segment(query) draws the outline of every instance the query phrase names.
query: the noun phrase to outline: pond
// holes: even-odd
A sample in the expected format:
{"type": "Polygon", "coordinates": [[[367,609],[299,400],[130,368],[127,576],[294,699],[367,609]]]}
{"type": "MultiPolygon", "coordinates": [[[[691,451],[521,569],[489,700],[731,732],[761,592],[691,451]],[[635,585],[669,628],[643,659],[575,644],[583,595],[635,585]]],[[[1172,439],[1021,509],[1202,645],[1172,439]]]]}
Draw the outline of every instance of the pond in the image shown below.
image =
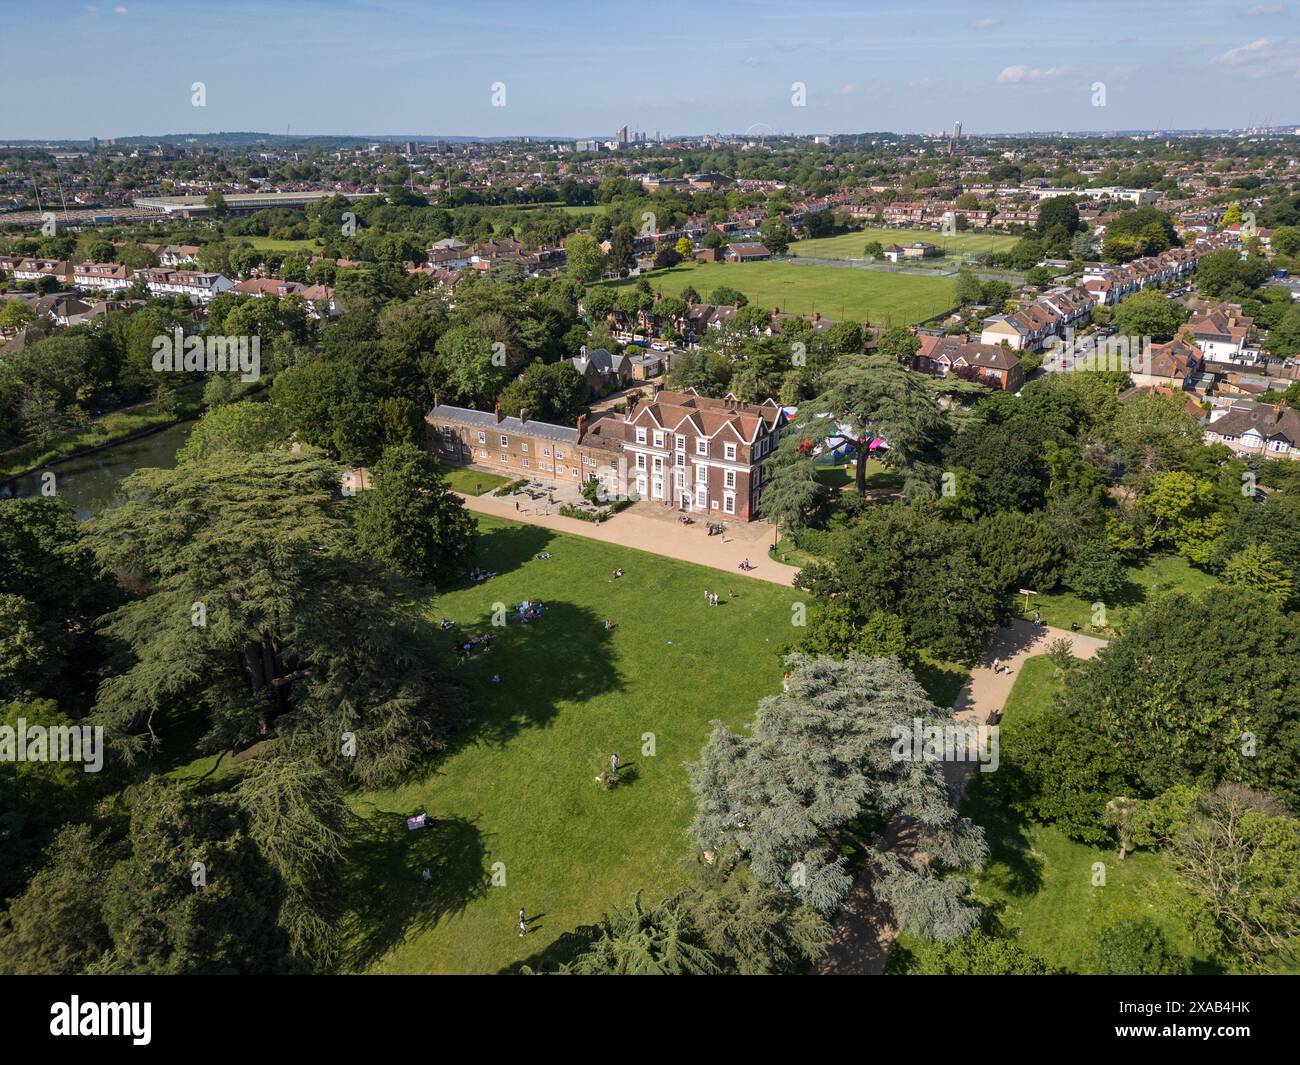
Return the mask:
{"type": "Polygon", "coordinates": [[[121,481],[135,470],[148,467],[173,468],[176,454],[188,437],[194,422],[183,422],[156,433],[97,451],[79,458],[57,463],[11,482],[0,483],[0,498],[40,495],[44,476],[51,472],[54,476],[55,494],[72,504],[77,520],[86,520],[101,512],[113,498],[121,481]]]}

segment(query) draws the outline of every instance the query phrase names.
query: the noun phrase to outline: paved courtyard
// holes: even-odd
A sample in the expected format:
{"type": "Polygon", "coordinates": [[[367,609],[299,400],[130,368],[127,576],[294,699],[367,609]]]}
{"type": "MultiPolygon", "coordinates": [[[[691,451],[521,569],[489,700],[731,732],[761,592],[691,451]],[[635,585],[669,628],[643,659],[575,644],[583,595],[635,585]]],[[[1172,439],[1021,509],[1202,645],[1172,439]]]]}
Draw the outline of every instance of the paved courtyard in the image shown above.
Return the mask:
{"type": "Polygon", "coordinates": [[[773,526],[763,522],[726,522],[723,535],[708,536],[706,529],[707,521],[700,516],[692,525],[682,525],[676,510],[644,499],[598,525],[558,514],[561,500],[557,490],[556,503],[519,494],[499,498],[491,494],[462,497],[471,511],[542,526],[559,531],[662,555],[730,572],[738,578],[748,577],[791,586],[798,569],[769,559],[766,552],[773,541],[773,526]],[[747,575],[738,568],[746,558],[754,568],[747,575]]]}

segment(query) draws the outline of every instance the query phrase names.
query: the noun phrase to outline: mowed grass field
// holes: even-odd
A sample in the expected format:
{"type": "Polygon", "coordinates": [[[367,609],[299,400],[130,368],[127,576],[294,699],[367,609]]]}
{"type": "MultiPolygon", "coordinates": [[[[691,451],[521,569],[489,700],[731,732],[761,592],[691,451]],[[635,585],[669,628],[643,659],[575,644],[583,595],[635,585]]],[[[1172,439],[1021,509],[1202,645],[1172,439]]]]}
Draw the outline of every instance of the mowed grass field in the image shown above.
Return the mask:
{"type": "Polygon", "coordinates": [[[354,800],[371,837],[359,852],[352,968],[381,973],[484,973],[564,959],[574,951],[571,932],[643,889],[648,900],[664,896],[684,881],[692,849],[686,830],[694,812],[684,764],[697,756],[716,717],[736,730],[753,717],[760,698],[780,690],[778,650],[793,638],[791,607],[798,591],[536,527],[480,517],[479,563],[499,576],[440,595],[430,605],[430,623],[447,616],[457,623],[455,635],[495,632],[496,642],[455,669],[472,702],[471,718],[446,756],[419,779],[354,800]],[[513,609],[524,598],[546,604],[541,620],[493,629],[489,623],[496,602],[513,609]],[[616,751],[629,781],[605,792],[594,779],[616,751]],[[404,818],[426,811],[440,822],[432,829],[408,833],[404,818]],[[530,916],[529,936],[518,935],[517,912],[522,905],[530,916]],[[720,592],[723,605],[707,607],[704,590],[720,592]]]}
{"type": "Polygon", "coordinates": [[[236,242],[247,242],[257,249],[264,251],[318,253],[323,249],[323,244],[317,239],[280,239],[258,236],[230,238],[236,242]]]}
{"type": "MultiPolygon", "coordinates": [[[[1194,972],[1215,972],[1215,964],[1194,947],[1185,922],[1178,916],[1186,896],[1163,855],[1141,850],[1118,862],[1115,849],[1094,847],[1073,841],[1061,831],[1020,817],[988,786],[995,774],[976,774],[962,804],[962,812],[985,829],[991,854],[982,871],[970,877],[975,897],[995,911],[1006,930],[1018,933],[1020,945],[1052,966],[1084,974],[1093,970],[1091,954],[1099,931],[1114,920],[1150,918],[1161,928],[1173,948],[1192,960],[1194,972]],[[1104,864],[1104,884],[1097,883],[1096,863],[1104,864]]],[[[1048,656],[1030,657],[1022,667],[1004,711],[1000,729],[1002,768],[1008,768],[1008,750],[1013,747],[1015,730],[1034,717],[1050,713],[1063,684],[1048,656]]],[[[923,954],[934,947],[911,936],[900,939],[902,951],[923,954]]]]}
{"type": "MultiPolygon", "coordinates": [[[[944,249],[946,257],[977,256],[985,253],[1008,250],[1020,238],[1013,236],[966,231],[947,236],[936,230],[915,229],[869,228],[831,237],[797,241],[791,247],[792,254],[804,257],[840,259],[863,259],[865,245],[876,240],[884,247],[892,243],[903,244],[924,241],[944,249]]],[[[941,263],[945,260],[930,259],[925,264],[941,263]]]]}
{"type": "MultiPolygon", "coordinates": [[[[885,327],[915,323],[953,307],[954,279],[867,270],[793,264],[767,261],[738,264],[692,262],[643,275],[654,290],[675,295],[690,285],[706,302],[715,288],[725,285],[744,294],[750,302],[769,308],[779,307],[785,312],[810,317],[815,311],[833,321],[866,321],[875,326],[885,327]]],[[[635,283],[635,278],[608,283],[620,288],[635,283]]]]}

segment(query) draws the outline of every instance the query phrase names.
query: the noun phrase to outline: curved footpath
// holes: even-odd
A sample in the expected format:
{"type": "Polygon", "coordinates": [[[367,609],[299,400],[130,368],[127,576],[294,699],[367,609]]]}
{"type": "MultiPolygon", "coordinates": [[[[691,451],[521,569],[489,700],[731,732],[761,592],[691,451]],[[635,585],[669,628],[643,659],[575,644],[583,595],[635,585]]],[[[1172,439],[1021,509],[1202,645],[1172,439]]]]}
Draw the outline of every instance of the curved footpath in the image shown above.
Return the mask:
{"type": "MultiPolygon", "coordinates": [[[[1022,665],[1029,657],[1045,654],[1053,641],[1062,638],[1070,639],[1074,656],[1081,659],[1091,659],[1107,642],[1101,639],[1020,620],[997,632],[961,690],[953,707],[957,724],[989,724],[991,716],[1002,712],[1022,665]],[[991,665],[995,658],[1010,666],[1011,673],[995,673],[991,665]]],[[[883,971],[898,933],[891,910],[875,898],[871,890],[872,869],[868,867],[858,878],[838,919],[830,946],[813,971],[818,975],[880,975],[883,971]]],[[[911,854],[916,850],[908,818],[896,817],[886,831],[887,848],[911,854]]],[[[957,803],[976,770],[972,763],[944,763],[944,772],[957,803]]]]}
{"type": "Polygon", "coordinates": [[[799,569],[772,560],[766,555],[772,540],[772,525],[761,522],[745,523],[727,522],[727,532],[720,536],[708,536],[705,527],[707,519],[696,519],[694,524],[686,526],[677,521],[677,511],[641,501],[600,524],[565,517],[553,512],[557,507],[515,496],[499,497],[488,494],[483,496],[461,495],[468,510],[500,518],[542,526],[561,532],[636,549],[725,571],[734,576],[746,576],[786,586],[791,586],[799,569]],[[739,564],[748,557],[754,568],[746,574],[739,570],[739,564]]]}

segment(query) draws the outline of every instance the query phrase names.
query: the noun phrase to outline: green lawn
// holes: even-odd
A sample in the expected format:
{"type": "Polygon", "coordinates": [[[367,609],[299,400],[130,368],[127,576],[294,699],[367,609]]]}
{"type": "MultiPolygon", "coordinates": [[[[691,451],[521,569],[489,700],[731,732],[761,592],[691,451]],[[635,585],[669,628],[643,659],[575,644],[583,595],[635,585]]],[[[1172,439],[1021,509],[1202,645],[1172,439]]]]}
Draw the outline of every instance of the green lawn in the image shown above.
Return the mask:
{"type": "Polygon", "coordinates": [[[243,241],[249,243],[256,249],[266,251],[318,253],[323,249],[323,245],[318,239],[278,239],[269,237],[253,236],[233,237],[236,242],[243,241]]]}
{"type": "Polygon", "coordinates": [[[508,478],[495,474],[458,466],[440,466],[440,471],[451,489],[463,495],[482,495],[508,482],[508,478]]]}
{"type": "Polygon", "coordinates": [[[945,258],[928,260],[923,265],[938,263],[951,266],[950,257],[972,257],[1009,248],[1018,241],[1019,237],[967,231],[947,236],[936,230],[924,229],[867,228],[862,230],[825,238],[798,241],[790,247],[793,254],[804,257],[842,259],[863,259],[865,244],[877,241],[884,247],[893,243],[904,244],[922,241],[939,246],[945,251],[945,258]]]}
{"type": "MultiPolygon", "coordinates": [[[[1165,555],[1151,558],[1139,566],[1131,567],[1127,586],[1115,603],[1106,604],[1108,612],[1116,607],[1129,608],[1139,605],[1155,593],[1176,589],[1198,593],[1217,584],[1217,577],[1195,568],[1182,556],[1165,555]]],[[[1061,590],[1031,597],[1028,612],[1024,610],[1025,596],[1017,596],[1017,603],[1024,617],[1032,616],[1033,609],[1039,610],[1045,623],[1052,626],[1069,629],[1071,622],[1077,622],[1083,628],[1091,627],[1093,605],[1071,591],[1061,590]]]]}
{"type": "MultiPolygon", "coordinates": [[[[831,320],[869,321],[872,325],[884,327],[915,323],[953,307],[954,279],[859,269],[801,265],[767,261],[739,264],[693,262],[643,275],[654,290],[676,295],[691,285],[706,302],[715,288],[725,285],[743,293],[751,303],[809,317],[816,311],[831,320]]],[[[634,279],[608,283],[617,288],[636,283],[634,279]]]]}
{"type": "Polygon", "coordinates": [[[452,590],[431,603],[430,618],[451,617],[467,634],[488,631],[492,604],[534,599],[548,604],[541,621],[502,629],[494,648],[457,669],[473,702],[472,720],[445,758],[417,780],[355,800],[374,837],[358,857],[362,869],[353,964],[357,969],[388,973],[494,972],[524,962],[552,961],[573,951],[568,933],[644,889],[649,899],[666,894],[684,878],[691,847],[685,832],[693,811],[683,763],[696,757],[715,717],[736,728],[753,717],[759,699],[780,689],[778,650],[792,638],[790,606],[798,591],[539,528],[480,517],[480,564],[501,573],[486,583],[452,590]],[[594,779],[614,750],[635,779],[606,793],[594,779]],[[432,830],[407,834],[403,818],[426,810],[441,822],[432,830]],[[521,941],[514,916],[524,906],[534,930],[521,941]],[[705,589],[720,591],[724,604],[710,609],[703,600],[705,589]],[[490,884],[496,862],[505,875],[505,887],[490,884]],[[420,880],[426,865],[437,871],[432,886],[420,880]],[[647,733],[654,735],[654,756],[642,752],[647,733]],[[625,570],[623,579],[610,580],[616,565],[625,570]]]}
{"type": "MultiPolygon", "coordinates": [[[[1174,949],[1193,959],[1194,971],[1213,971],[1213,965],[1193,947],[1187,928],[1177,913],[1185,896],[1161,855],[1139,850],[1120,863],[1114,850],[1077,843],[1056,829],[1025,820],[1008,808],[989,785],[992,775],[977,774],[963,801],[962,811],[985,829],[992,854],[981,872],[971,878],[976,897],[996,911],[1007,931],[1018,931],[1020,945],[1053,966],[1076,972],[1088,972],[1088,957],[1100,929],[1116,919],[1148,917],[1159,924],[1174,949]],[[1094,885],[1096,863],[1104,863],[1105,886],[1094,885]]],[[[1017,726],[1040,714],[1048,713],[1062,685],[1048,656],[1036,656],[1024,662],[1001,721],[1002,768],[1006,768],[1005,752],[1017,726]]],[[[904,950],[919,954],[934,948],[910,936],[899,940],[904,950]]]]}

